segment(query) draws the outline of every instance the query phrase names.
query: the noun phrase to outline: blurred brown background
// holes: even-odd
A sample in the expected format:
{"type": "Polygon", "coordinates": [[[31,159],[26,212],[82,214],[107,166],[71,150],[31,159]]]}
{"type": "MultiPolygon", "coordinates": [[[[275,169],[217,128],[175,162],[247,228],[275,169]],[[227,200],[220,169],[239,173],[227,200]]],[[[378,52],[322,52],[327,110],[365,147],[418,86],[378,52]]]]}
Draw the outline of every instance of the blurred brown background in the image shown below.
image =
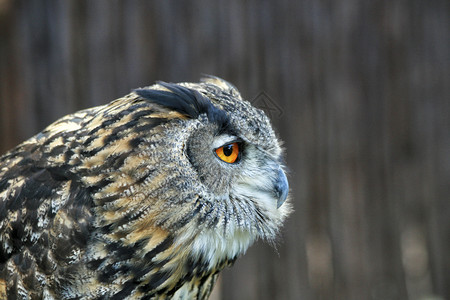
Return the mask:
{"type": "Polygon", "coordinates": [[[276,250],[262,243],[256,245],[231,269],[223,273],[215,299],[450,299],[450,2],[446,0],[374,1],[369,0],[315,1],[309,0],[287,1],[108,1],[104,0],[42,1],[0,0],[0,153],[40,131],[52,121],[75,110],[106,103],[127,93],[134,88],[151,84],[156,80],[171,81],[197,81],[202,73],[218,75],[235,84],[247,99],[253,100],[280,108],[280,113],[272,114],[274,124],[285,143],[295,212],[287,222],[276,250]]]}

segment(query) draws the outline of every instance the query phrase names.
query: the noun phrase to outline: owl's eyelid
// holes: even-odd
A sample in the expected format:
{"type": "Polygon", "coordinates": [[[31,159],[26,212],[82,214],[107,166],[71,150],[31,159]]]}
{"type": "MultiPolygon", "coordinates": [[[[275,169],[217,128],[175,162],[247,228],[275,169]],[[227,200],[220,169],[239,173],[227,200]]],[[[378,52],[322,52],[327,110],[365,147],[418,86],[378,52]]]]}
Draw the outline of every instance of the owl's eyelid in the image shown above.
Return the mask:
{"type": "Polygon", "coordinates": [[[219,148],[223,146],[237,142],[237,143],[241,143],[242,141],[243,140],[238,137],[235,136],[224,134],[215,138],[214,142],[213,140],[212,148],[215,149],[219,148]]]}

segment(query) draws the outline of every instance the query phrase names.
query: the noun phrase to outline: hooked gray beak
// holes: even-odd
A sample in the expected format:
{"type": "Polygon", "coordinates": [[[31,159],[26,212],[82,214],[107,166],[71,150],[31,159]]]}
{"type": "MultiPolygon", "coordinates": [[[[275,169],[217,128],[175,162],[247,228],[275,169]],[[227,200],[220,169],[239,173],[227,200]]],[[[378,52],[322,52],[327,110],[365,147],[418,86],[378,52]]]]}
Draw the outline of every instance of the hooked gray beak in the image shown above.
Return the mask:
{"type": "Polygon", "coordinates": [[[278,176],[275,183],[274,188],[275,194],[278,200],[277,201],[277,208],[279,208],[285,201],[288,195],[289,191],[289,186],[287,178],[284,172],[280,167],[278,171],[278,176]]]}

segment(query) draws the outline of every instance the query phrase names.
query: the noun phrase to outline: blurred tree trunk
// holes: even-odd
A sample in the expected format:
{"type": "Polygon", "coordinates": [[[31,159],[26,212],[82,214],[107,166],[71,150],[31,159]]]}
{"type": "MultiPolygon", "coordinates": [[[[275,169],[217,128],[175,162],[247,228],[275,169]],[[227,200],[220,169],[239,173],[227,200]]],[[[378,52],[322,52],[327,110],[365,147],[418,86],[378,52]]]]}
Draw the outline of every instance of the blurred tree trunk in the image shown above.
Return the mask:
{"type": "Polygon", "coordinates": [[[252,100],[263,91],[282,114],[273,116],[273,121],[285,143],[295,212],[286,225],[275,249],[260,242],[222,276],[220,293],[223,299],[422,299],[429,295],[450,300],[450,86],[450,5],[447,0],[419,1],[355,1],[205,1],[47,1],[24,1],[2,0],[0,4],[0,153],[41,130],[57,118],[81,108],[102,104],[128,93],[132,89],[158,81],[197,81],[202,73],[218,75],[234,83],[248,100],[252,100]]]}

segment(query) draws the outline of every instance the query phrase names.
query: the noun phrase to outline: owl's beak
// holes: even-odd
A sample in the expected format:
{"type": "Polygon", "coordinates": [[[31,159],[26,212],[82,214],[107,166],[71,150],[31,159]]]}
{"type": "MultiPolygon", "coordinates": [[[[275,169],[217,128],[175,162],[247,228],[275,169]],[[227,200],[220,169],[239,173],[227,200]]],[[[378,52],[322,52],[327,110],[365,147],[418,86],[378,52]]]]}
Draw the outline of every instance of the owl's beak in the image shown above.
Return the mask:
{"type": "Polygon", "coordinates": [[[285,201],[288,195],[289,191],[289,186],[287,178],[284,172],[280,167],[278,171],[278,176],[276,181],[275,184],[274,189],[277,199],[277,208],[279,208],[285,201]]]}

